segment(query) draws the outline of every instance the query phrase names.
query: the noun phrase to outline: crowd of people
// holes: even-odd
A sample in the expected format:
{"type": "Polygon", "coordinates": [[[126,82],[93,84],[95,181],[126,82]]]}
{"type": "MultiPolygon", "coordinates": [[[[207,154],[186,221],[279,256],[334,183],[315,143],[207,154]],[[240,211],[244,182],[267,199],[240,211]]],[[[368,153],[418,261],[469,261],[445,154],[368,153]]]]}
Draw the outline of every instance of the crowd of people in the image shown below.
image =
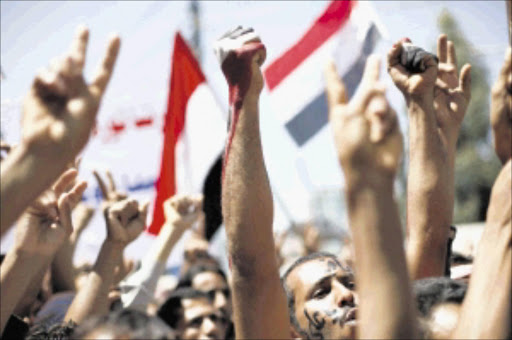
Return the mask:
{"type": "Polygon", "coordinates": [[[83,76],[89,31],[79,26],[70,48],[58,61],[37,74],[23,104],[22,139],[15,147],[2,142],[0,236],[15,228],[15,243],[2,256],[0,280],[0,331],[3,339],[291,339],[406,338],[499,339],[511,338],[512,296],[511,156],[512,152],[512,51],[508,47],[502,69],[492,89],[490,116],[495,151],[503,166],[493,186],[483,232],[476,257],[463,263],[472,263],[470,274],[459,280],[452,277],[450,269],[457,265],[450,247],[456,232],[453,226],[455,152],[459,131],[471,98],[471,64],[458,68],[454,44],[443,34],[439,35],[436,56],[416,46],[406,37],[391,46],[386,61],[389,75],[402,94],[407,105],[409,128],[406,233],[404,237],[394,194],[394,180],[402,158],[403,142],[395,111],[386,98],[386,89],[380,79],[381,59],[370,55],[356,93],[350,100],[333,62],[324,66],[330,126],[339,163],[346,181],[342,193],[346,199],[351,234],[340,255],[319,251],[318,232],[312,224],[303,227],[304,254],[290,263],[284,260],[281,250],[288,237],[273,233],[273,201],[262,152],[258,102],[264,84],[261,67],[266,57],[265,46],[253,29],[238,27],[224,34],[215,45],[215,51],[229,87],[230,117],[222,173],[222,212],[226,234],[229,271],[225,272],[210,251],[204,228],[203,196],[199,195],[175,195],[164,202],[165,224],[139,264],[125,259],[125,248],[146,229],[148,202],[141,203],[118,191],[111,174],[94,174],[102,191],[106,236],[95,262],[78,267],[72,262],[75,248],[94,211],[80,200],[88,183],[79,179],[79,153],[87,143],[120,49],[120,37],[111,36],[104,57],[93,80],[87,84],[83,76]],[[166,261],[183,235],[187,235],[183,262],[177,280],[166,272],[166,261]]]}

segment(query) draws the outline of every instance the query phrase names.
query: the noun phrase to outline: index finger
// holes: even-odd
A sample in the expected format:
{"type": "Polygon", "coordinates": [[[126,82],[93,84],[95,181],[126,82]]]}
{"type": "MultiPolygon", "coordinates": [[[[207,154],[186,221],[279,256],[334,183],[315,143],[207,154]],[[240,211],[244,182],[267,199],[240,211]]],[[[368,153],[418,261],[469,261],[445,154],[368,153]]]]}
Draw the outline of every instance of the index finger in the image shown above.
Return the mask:
{"type": "Polygon", "coordinates": [[[457,70],[457,61],[455,47],[452,41],[448,41],[447,44],[447,63],[450,64],[457,70]]]}
{"type": "Polygon", "coordinates": [[[114,66],[117,58],[120,46],[120,39],[118,35],[113,35],[109,40],[106,54],[101,63],[97,71],[93,81],[90,86],[90,90],[92,94],[96,97],[99,102],[107,86],[113,71],[114,66]]]}
{"type": "Polygon", "coordinates": [[[53,186],[53,192],[54,190],[56,196],[58,197],[69,188],[69,187],[75,180],[78,174],[76,170],[77,169],[72,168],[67,170],[57,179],[57,180],[53,186]]]}
{"type": "Polygon", "coordinates": [[[447,38],[446,34],[442,34],[438,37],[437,46],[437,52],[440,64],[441,63],[446,63],[447,59],[447,38]]]}
{"type": "Polygon", "coordinates": [[[378,55],[372,54],[367,58],[366,65],[364,71],[363,77],[362,78],[362,82],[376,82],[379,80],[380,74],[380,66],[381,68],[380,59],[378,55]]]}
{"type": "Polygon", "coordinates": [[[96,170],[93,170],[93,174],[97,181],[100,188],[100,190],[104,199],[107,200],[109,196],[108,195],[109,192],[105,183],[101,177],[96,170]]]}
{"type": "Polygon", "coordinates": [[[506,51],[504,63],[502,67],[500,72],[502,77],[504,77],[504,80],[508,80],[507,79],[510,75],[512,72],[512,48],[510,47],[508,47],[506,51]]]}
{"type": "Polygon", "coordinates": [[[81,25],[77,28],[70,50],[70,55],[76,63],[77,68],[78,67],[77,71],[82,72],[85,61],[86,51],[88,42],[89,34],[88,30],[85,26],[81,25]]]}
{"type": "Polygon", "coordinates": [[[326,92],[329,111],[336,105],[339,104],[345,104],[347,101],[346,89],[342,81],[339,76],[335,64],[331,59],[326,66],[324,72],[324,76],[326,84],[326,92]]]}
{"type": "Polygon", "coordinates": [[[115,182],[111,173],[108,169],[106,172],[106,175],[108,180],[109,186],[109,190],[110,192],[114,192],[116,191],[116,187],[115,182]]]}

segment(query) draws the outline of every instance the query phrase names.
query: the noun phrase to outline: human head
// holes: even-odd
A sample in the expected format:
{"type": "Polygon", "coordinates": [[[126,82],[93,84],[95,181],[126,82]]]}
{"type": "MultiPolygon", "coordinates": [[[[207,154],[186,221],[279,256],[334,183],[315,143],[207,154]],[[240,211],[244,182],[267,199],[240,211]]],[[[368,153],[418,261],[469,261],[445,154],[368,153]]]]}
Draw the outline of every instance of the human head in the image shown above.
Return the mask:
{"type": "Polygon", "coordinates": [[[308,338],[323,338],[338,339],[355,337],[356,322],[355,320],[358,301],[355,291],[354,279],[351,269],[343,267],[334,255],[328,253],[318,252],[300,258],[292,264],[283,276],[282,281],[287,297],[290,316],[292,337],[308,338]]]}
{"type": "Polygon", "coordinates": [[[176,339],[175,332],[162,321],[158,318],[149,316],[139,311],[133,310],[126,309],[115,311],[100,317],[94,317],[87,320],[78,327],[72,335],[72,339],[167,339],[176,339]]]}
{"type": "Polygon", "coordinates": [[[178,284],[178,288],[189,287],[208,293],[213,301],[214,307],[220,310],[228,316],[231,316],[232,308],[230,289],[225,274],[219,266],[204,264],[198,264],[200,265],[195,265],[189,268],[181,278],[178,284]]]}
{"type": "Polygon", "coordinates": [[[173,292],[164,304],[160,308],[157,313],[160,318],[170,326],[176,330],[177,336],[181,339],[225,339],[229,326],[229,319],[219,310],[214,307],[212,301],[207,293],[190,288],[180,288],[173,292]]]}
{"type": "Polygon", "coordinates": [[[52,325],[48,327],[44,324],[38,324],[30,329],[26,337],[27,340],[44,339],[59,339],[61,340],[70,339],[76,325],[71,321],[67,323],[60,323],[52,325]]]}
{"type": "Polygon", "coordinates": [[[445,277],[434,277],[417,280],[413,283],[413,290],[420,316],[420,323],[423,329],[422,330],[426,337],[439,339],[448,338],[456,326],[459,314],[459,310],[467,290],[467,284],[461,281],[452,279],[445,277]]]}

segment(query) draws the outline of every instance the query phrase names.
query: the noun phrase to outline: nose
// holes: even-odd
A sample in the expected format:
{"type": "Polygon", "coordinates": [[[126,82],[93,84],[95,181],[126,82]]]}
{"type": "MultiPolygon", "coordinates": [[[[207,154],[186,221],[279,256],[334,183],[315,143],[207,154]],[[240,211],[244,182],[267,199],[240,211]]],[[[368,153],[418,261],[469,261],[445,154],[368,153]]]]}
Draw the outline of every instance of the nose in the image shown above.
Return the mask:
{"type": "Polygon", "coordinates": [[[336,292],[336,302],[339,307],[351,307],[355,306],[355,302],[354,295],[353,291],[344,286],[342,283],[336,281],[334,285],[336,292]]]}
{"type": "Polygon", "coordinates": [[[215,294],[214,307],[217,309],[226,309],[227,307],[227,299],[223,292],[221,291],[217,291],[215,294]]]}
{"type": "Polygon", "coordinates": [[[211,317],[207,317],[203,319],[203,322],[201,328],[203,335],[203,337],[209,337],[218,339],[219,337],[219,327],[218,323],[214,321],[211,317]]]}

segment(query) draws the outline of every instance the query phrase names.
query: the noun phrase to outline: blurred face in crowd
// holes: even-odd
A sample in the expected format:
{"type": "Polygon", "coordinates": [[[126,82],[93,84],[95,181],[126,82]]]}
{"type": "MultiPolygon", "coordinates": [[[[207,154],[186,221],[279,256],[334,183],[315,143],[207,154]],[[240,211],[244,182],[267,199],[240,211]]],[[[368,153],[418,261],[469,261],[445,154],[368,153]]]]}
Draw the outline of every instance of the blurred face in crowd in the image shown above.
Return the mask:
{"type": "Polygon", "coordinates": [[[183,312],[183,318],[178,324],[177,330],[180,335],[179,339],[225,339],[229,324],[229,320],[222,312],[215,308],[208,298],[186,298],[182,300],[183,312]]]}
{"type": "Polygon", "coordinates": [[[355,291],[353,274],[347,269],[342,268],[336,261],[327,257],[321,257],[302,263],[292,270],[286,279],[286,284],[293,295],[295,300],[294,311],[297,322],[301,329],[292,331],[296,335],[303,338],[322,339],[334,339],[355,338],[356,323],[357,299],[355,291]]]}
{"type": "Polygon", "coordinates": [[[192,281],[192,286],[193,288],[201,291],[206,292],[210,295],[214,303],[214,307],[222,311],[227,316],[231,316],[232,310],[230,291],[228,284],[224,278],[219,273],[210,271],[206,271],[195,275],[192,281]]]}

